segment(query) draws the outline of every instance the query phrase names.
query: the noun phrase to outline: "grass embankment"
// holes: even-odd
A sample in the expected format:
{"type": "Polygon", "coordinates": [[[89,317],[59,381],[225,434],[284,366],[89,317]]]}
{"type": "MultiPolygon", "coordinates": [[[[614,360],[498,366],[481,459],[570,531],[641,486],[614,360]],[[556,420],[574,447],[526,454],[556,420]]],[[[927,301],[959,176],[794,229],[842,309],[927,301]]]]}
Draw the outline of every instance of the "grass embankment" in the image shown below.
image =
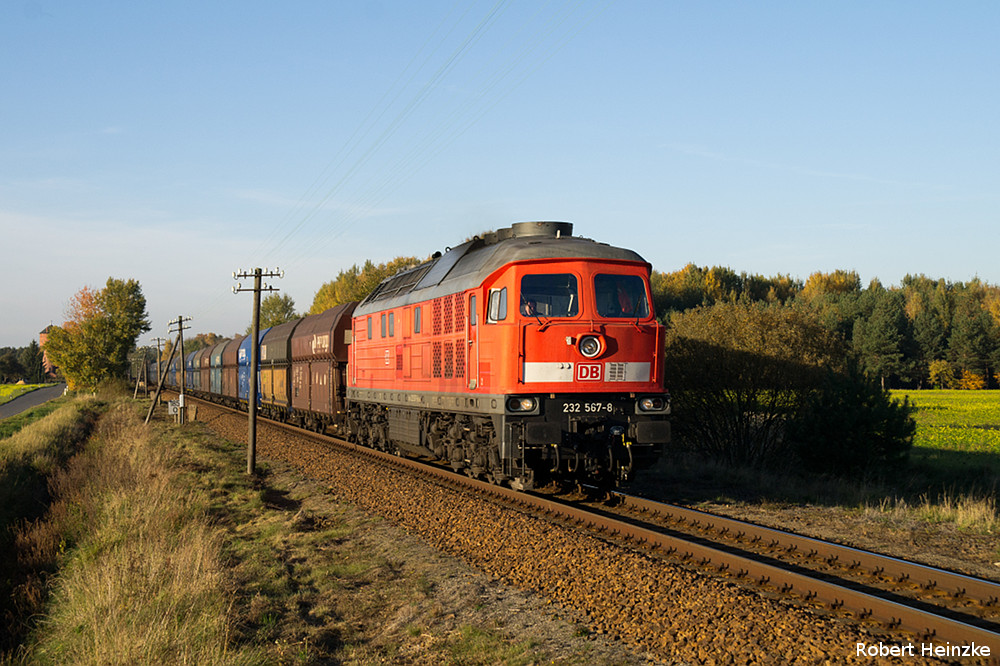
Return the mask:
{"type": "MultiPolygon", "coordinates": [[[[50,566],[22,567],[17,565],[15,527],[23,521],[36,519],[43,515],[51,499],[49,483],[87,438],[102,406],[96,399],[68,401],[63,399],[18,417],[16,432],[0,438],[0,561],[5,563],[0,585],[0,620],[9,630],[0,635],[0,650],[7,648],[17,639],[23,628],[21,620],[37,610],[41,599],[42,577],[53,570],[50,566]],[[42,412],[51,414],[41,420],[42,412]]],[[[9,419],[3,422],[3,426],[12,426],[9,419]]]]}
{"type": "MultiPolygon", "coordinates": [[[[120,400],[108,410],[86,448],[52,482],[56,497],[46,518],[18,531],[20,554],[25,567],[56,570],[44,609],[24,644],[0,662],[51,663],[307,663],[318,661],[369,663],[392,662],[398,636],[377,639],[400,609],[426,602],[430,584],[359,533],[369,531],[371,518],[335,503],[314,501],[326,490],[309,485],[291,492],[270,485],[271,473],[255,479],[244,475],[243,447],[217,439],[197,422],[179,428],[143,427],[135,404],[120,400]]],[[[509,641],[481,627],[468,627],[437,642],[426,662],[529,663],[536,659],[531,646],[509,641]]],[[[423,640],[425,627],[408,625],[397,630],[413,640],[423,640]]]]}

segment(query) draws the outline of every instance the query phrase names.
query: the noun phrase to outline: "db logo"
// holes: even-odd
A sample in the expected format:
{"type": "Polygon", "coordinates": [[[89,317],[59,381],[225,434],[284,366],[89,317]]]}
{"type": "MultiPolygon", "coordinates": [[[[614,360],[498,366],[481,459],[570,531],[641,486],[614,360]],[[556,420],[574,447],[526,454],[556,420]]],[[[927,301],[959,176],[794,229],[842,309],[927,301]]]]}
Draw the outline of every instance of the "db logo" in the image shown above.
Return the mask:
{"type": "Polygon", "coordinates": [[[600,381],[602,377],[602,364],[598,363],[578,363],[576,366],[576,380],[581,381],[600,381]]]}

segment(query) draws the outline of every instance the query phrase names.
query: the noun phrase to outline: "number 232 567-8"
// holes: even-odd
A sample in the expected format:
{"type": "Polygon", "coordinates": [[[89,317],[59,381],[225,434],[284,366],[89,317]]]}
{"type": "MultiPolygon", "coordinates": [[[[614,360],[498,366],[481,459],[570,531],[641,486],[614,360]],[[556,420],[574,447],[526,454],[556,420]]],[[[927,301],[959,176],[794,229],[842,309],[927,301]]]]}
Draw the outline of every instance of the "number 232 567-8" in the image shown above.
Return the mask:
{"type": "Polygon", "coordinates": [[[578,403],[580,402],[573,402],[569,403],[564,403],[562,413],[600,413],[605,412],[609,413],[613,411],[613,407],[612,403],[593,402],[578,403]]]}

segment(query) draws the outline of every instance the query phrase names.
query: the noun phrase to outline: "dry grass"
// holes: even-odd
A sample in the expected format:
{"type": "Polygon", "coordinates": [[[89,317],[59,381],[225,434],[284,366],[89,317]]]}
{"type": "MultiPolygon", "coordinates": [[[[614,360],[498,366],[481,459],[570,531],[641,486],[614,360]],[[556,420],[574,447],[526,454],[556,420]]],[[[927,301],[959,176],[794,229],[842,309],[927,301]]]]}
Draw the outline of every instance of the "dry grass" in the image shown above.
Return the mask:
{"type": "Polygon", "coordinates": [[[18,650],[0,655],[0,664],[40,663],[373,664],[396,663],[428,664],[639,663],[619,658],[621,649],[574,634],[567,648],[565,633],[576,627],[550,617],[550,607],[459,566],[368,515],[336,501],[333,488],[302,478],[288,467],[277,473],[262,464],[262,477],[244,475],[243,447],[220,439],[199,423],[147,429],[139,425],[139,406],[115,398],[86,448],[62,469],[50,463],[53,501],[46,516],[20,530],[18,552],[22,569],[55,575],[25,575],[19,598],[33,603],[34,629],[18,650]]]}
{"type": "Polygon", "coordinates": [[[155,440],[130,407],[120,402],[107,413],[87,452],[75,458],[65,472],[56,474],[51,485],[57,498],[47,519],[21,532],[19,539],[24,560],[37,566],[53,558],[60,567],[47,607],[49,611],[18,659],[32,663],[239,663],[256,661],[253,654],[233,653],[230,648],[231,600],[225,589],[225,574],[221,554],[224,532],[205,521],[202,501],[181,483],[172,449],[155,440]]]}
{"type": "Polygon", "coordinates": [[[881,519],[888,519],[898,523],[911,522],[925,522],[935,524],[947,523],[952,524],[958,529],[980,534],[1000,534],[1000,515],[997,510],[996,500],[995,496],[955,495],[945,493],[933,499],[925,495],[917,502],[908,502],[902,498],[884,498],[876,504],[868,503],[864,508],[865,515],[881,519]]]}

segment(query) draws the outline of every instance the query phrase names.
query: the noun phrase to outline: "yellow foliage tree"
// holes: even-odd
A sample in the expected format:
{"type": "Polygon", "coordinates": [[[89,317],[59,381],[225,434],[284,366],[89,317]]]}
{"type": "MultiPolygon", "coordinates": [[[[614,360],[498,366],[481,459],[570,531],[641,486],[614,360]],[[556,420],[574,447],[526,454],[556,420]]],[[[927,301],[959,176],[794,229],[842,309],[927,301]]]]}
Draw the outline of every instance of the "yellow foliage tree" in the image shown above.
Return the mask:
{"type": "Polygon", "coordinates": [[[961,376],[958,381],[958,388],[966,390],[981,390],[986,388],[987,384],[985,376],[982,373],[966,369],[962,371],[961,376]]]}
{"type": "Polygon", "coordinates": [[[955,371],[951,363],[945,360],[938,359],[931,362],[928,369],[930,383],[933,387],[943,389],[951,389],[955,387],[955,371]]]}
{"type": "Polygon", "coordinates": [[[398,257],[390,261],[377,265],[368,259],[361,269],[355,264],[349,269],[341,271],[335,279],[322,285],[315,295],[308,314],[317,314],[341,304],[364,299],[383,279],[393,275],[402,270],[415,266],[420,262],[414,257],[398,257]]]}
{"type": "Polygon", "coordinates": [[[825,294],[842,294],[861,291],[861,284],[860,277],[856,271],[845,271],[839,269],[831,273],[814,272],[807,280],[798,296],[808,301],[825,294]]]}

